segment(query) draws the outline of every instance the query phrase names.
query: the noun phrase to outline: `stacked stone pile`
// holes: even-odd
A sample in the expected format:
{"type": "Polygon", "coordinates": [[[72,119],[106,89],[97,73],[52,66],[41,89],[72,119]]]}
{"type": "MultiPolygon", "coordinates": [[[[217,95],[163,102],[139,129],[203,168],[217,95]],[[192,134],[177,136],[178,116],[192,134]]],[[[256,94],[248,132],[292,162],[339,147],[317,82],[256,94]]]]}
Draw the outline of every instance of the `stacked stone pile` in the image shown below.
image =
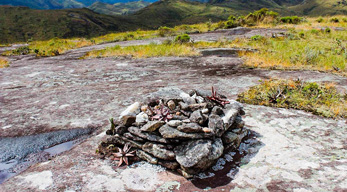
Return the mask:
{"type": "Polygon", "coordinates": [[[141,104],[137,102],[127,108],[116,122],[112,120],[112,127],[106,132],[109,136],[99,147],[99,152],[107,156],[107,150],[112,146],[123,146],[127,144],[136,150],[136,156],[153,164],[158,164],[172,170],[176,170],[184,176],[188,178],[207,169],[212,166],[215,162],[223,153],[226,149],[236,150],[239,146],[242,139],[249,133],[244,127],[244,122],[241,116],[245,114],[242,105],[236,101],[228,100],[222,95],[217,94],[210,96],[202,91],[194,90],[188,93],[182,92],[176,97],[161,99],[153,99],[141,104]]]}

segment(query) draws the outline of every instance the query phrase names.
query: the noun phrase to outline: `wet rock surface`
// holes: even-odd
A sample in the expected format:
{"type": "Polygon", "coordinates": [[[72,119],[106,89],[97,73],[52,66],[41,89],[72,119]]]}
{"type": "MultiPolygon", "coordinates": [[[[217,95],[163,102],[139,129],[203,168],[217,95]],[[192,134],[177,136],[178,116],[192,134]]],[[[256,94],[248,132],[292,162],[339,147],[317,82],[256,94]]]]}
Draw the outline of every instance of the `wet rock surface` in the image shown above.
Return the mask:
{"type": "MultiPolygon", "coordinates": [[[[111,162],[99,159],[95,154],[95,150],[101,139],[105,137],[104,133],[90,138],[71,150],[46,162],[31,167],[26,171],[0,185],[0,191],[69,191],[122,191],[137,190],[154,191],[158,190],[187,191],[200,191],[204,189],[211,191],[235,190],[250,191],[269,191],[273,190],[292,191],[343,191],[347,189],[346,160],[346,140],[345,135],[347,124],[346,120],[335,120],[318,117],[301,111],[245,105],[245,127],[253,131],[253,134],[241,143],[237,153],[227,153],[221,156],[211,170],[206,171],[193,180],[187,180],[160,167],[144,164],[125,169],[120,168],[113,171],[111,162]]],[[[242,59],[230,56],[222,57],[213,55],[200,58],[159,58],[139,59],[109,58],[78,60],[87,51],[120,44],[121,46],[159,42],[165,39],[145,40],[98,45],[69,51],[65,54],[57,57],[37,58],[30,56],[11,57],[11,67],[0,70],[0,136],[5,137],[37,134],[61,129],[100,128],[108,125],[107,117],[119,116],[120,111],[141,97],[152,97],[156,94],[167,95],[174,89],[167,90],[163,87],[178,88],[187,91],[192,87],[207,90],[213,85],[230,98],[234,98],[237,94],[258,83],[260,79],[275,78],[300,79],[305,81],[326,82],[334,82],[342,93],[346,91],[347,79],[336,75],[309,71],[272,71],[241,68],[242,59]]],[[[227,36],[227,31],[190,35],[196,40],[217,40],[222,37],[233,38],[239,37],[234,35],[227,36]]],[[[271,34],[271,30],[257,29],[244,34],[244,36],[271,34]]]]}

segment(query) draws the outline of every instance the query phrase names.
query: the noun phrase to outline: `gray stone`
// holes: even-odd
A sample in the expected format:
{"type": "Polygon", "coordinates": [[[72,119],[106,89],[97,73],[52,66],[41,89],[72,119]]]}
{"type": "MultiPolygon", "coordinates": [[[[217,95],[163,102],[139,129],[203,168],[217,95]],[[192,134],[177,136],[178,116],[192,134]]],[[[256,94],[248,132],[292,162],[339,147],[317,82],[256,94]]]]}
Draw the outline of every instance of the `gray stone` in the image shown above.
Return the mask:
{"type": "Polygon", "coordinates": [[[215,108],[214,106],[211,112],[211,114],[219,115],[220,116],[224,114],[223,109],[223,108],[219,106],[215,106],[215,108]]]}
{"type": "Polygon", "coordinates": [[[181,121],[184,123],[191,123],[190,119],[186,119],[181,121]]]}
{"type": "Polygon", "coordinates": [[[176,127],[182,125],[183,122],[180,120],[169,120],[171,121],[167,122],[168,125],[172,127],[176,127]]]}
{"type": "Polygon", "coordinates": [[[149,154],[144,151],[140,150],[136,150],[136,156],[152,164],[156,164],[158,163],[158,159],[149,154]]]}
{"type": "Polygon", "coordinates": [[[166,123],[163,121],[149,121],[148,123],[144,125],[141,129],[142,131],[151,132],[155,131],[156,130],[160,127],[166,123]]]}
{"type": "Polygon", "coordinates": [[[167,149],[166,146],[165,146],[161,144],[157,144],[149,142],[147,142],[142,146],[142,150],[153,155],[154,156],[160,159],[167,160],[175,160],[175,155],[173,151],[167,149]]]}
{"type": "Polygon", "coordinates": [[[120,125],[115,128],[115,133],[121,135],[125,133],[128,129],[126,126],[120,125]]]}
{"type": "Polygon", "coordinates": [[[223,153],[224,149],[222,141],[219,137],[218,139],[214,140],[215,141],[200,139],[202,140],[198,140],[190,141],[184,144],[178,146],[174,149],[176,156],[176,161],[180,164],[182,169],[189,174],[196,174],[209,168],[223,153]]]}
{"type": "Polygon", "coordinates": [[[207,103],[199,103],[197,104],[190,104],[189,107],[190,110],[195,111],[201,109],[203,109],[207,107],[207,103]]]}
{"type": "Polygon", "coordinates": [[[122,116],[120,120],[122,125],[126,126],[127,127],[131,126],[134,122],[135,124],[136,118],[135,116],[125,115],[126,116],[122,116]]]}
{"type": "Polygon", "coordinates": [[[149,119],[148,115],[144,112],[142,112],[137,115],[136,116],[136,123],[147,123],[149,119]]]}
{"type": "Polygon", "coordinates": [[[173,115],[172,121],[173,120],[179,120],[183,121],[187,119],[188,119],[188,117],[181,115],[173,115]]]}
{"type": "Polygon", "coordinates": [[[162,137],[151,132],[142,132],[139,128],[135,127],[129,127],[128,130],[132,134],[147,140],[157,142],[166,144],[170,142],[164,138],[162,138],[162,137]]]}
{"type": "Polygon", "coordinates": [[[188,94],[184,92],[181,92],[180,96],[183,100],[183,101],[189,105],[191,104],[195,104],[196,102],[194,98],[193,98],[188,94]]]}
{"type": "Polygon", "coordinates": [[[189,105],[183,102],[179,102],[179,105],[182,110],[188,110],[189,109],[189,105]]]}
{"type": "Polygon", "coordinates": [[[198,111],[194,111],[191,115],[189,119],[192,121],[190,122],[194,122],[199,124],[200,125],[204,125],[204,123],[205,123],[207,119],[206,116],[204,116],[200,110],[196,110],[198,111]]]}
{"type": "Polygon", "coordinates": [[[180,139],[184,140],[189,139],[195,139],[208,138],[212,136],[212,134],[202,133],[185,133],[178,130],[167,125],[163,125],[159,130],[159,131],[164,138],[169,139],[180,139]]]}
{"type": "Polygon", "coordinates": [[[123,116],[137,116],[135,115],[139,112],[140,104],[139,102],[136,102],[134,103],[128,107],[127,108],[127,109],[123,111],[120,115],[119,119],[122,119],[123,116]]]}
{"type": "Polygon", "coordinates": [[[126,138],[134,141],[144,142],[146,141],[142,138],[134,135],[128,132],[126,133],[124,133],[123,136],[126,137],[126,138]]]}
{"type": "Polygon", "coordinates": [[[222,140],[224,144],[229,144],[235,142],[238,138],[238,134],[228,131],[227,132],[226,131],[224,135],[223,133],[222,140]]]}
{"type": "Polygon", "coordinates": [[[239,129],[244,127],[245,123],[242,119],[242,117],[241,116],[237,116],[235,119],[235,120],[230,129],[239,129]]]}
{"type": "Polygon", "coordinates": [[[203,128],[199,125],[196,123],[190,123],[186,124],[183,124],[177,127],[178,130],[186,133],[194,133],[203,132],[203,128]]]}
{"type": "Polygon", "coordinates": [[[160,160],[159,159],[158,164],[168,169],[175,170],[179,168],[179,164],[175,161],[170,161],[160,160]]]}
{"type": "Polygon", "coordinates": [[[125,137],[116,135],[112,137],[107,139],[107,143],[112,143],[116,145],[125,145],[126,143],[130,144],[128,145],[134,148],[138,148],[141,149],[143,144],[143,143],[135,141],[130,140],[125,137]]]}
{"type": "Polygon", "coordinates": [[[219,138],[226,130],[224,126],[224,123],[221,117],[217,115],[211,114],[209,117],[208,128],[210,128],[215,134],[216,132],[216,134],[219,138]]]}

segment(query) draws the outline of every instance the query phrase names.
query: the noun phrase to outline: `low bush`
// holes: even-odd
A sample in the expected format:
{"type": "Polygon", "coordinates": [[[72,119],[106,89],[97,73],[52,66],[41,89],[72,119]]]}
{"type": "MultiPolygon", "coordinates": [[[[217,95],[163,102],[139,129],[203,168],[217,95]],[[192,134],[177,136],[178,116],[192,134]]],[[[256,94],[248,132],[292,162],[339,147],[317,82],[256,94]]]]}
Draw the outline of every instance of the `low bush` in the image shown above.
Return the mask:
{"type": "Polygon", "coordinates": [[[256,36],[252,36],[251,39],[253,41],[257,41],[262,40],[265,38],[263,36],[259,35],[254,35],[256,36]]]}
{"type": "Polygon", "coordinates": [[[325,20],[321,17],[316,20],[318,23],[321,23],[325,20]]]}
{"type": "Polygon", "coordinates": [[[174,41],[177,43],[188,43],[190,40],[190,36],[187,34],[182,34],[184,35],[180,35],[176,36],[174,41]]]}
{"type": "Polygon", "coordinates": [[[160,27],[158,30],[158,36],[162,37],[169,36],[173,34],[173,29],[168,27],[167,27],[163,26],[165,27],[160,27]]]}
{"type": "Polygon", "coordinates": [[[336,23],[339,23],[339,19],[335,17],[333,18],[332,19],[331,17],[330,22],[336,23]]]}
{"type": "Polygon", "coordinates": [[[20,47],[12,51],[12,54],[19,55],[26,55],[30,53],[31,49],[27,46],[22,46],[24,47],[20,47]]]}
{"type": "Polygon", "coordinates": [[[302,22],[303,18],[302,17],[294,16],[287,16],[289,17],[284,17],[280,18],[280,20],[282,23],[295,24],[300,24],[298,23],[302,22]]]}

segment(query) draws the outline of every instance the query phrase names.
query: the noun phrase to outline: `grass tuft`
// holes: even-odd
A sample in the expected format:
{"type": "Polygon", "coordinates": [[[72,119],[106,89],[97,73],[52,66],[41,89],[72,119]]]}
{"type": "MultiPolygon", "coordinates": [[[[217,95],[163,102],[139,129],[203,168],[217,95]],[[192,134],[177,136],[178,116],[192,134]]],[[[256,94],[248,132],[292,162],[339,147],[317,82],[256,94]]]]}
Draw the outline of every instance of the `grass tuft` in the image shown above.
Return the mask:
{"type": "Polygon", "coordinates": [[[273,107],[290,108],[304,110],[320,116],[332,118],[347,118],[347,97],[339,94],[334,84],[330,83],[322,84],[306,82],[289,80],[265,80],[262,84],[252,87],[247,91],[238,95],[238,101],[250,104],[261,105],[273,107]]]}
{"type": "Polygon", "coordinates": [[[0,57],[0,68],[10,67],[9,66],[9,62],[6,58],[2,57],[0,57]]]}
{"type": "Polygon", "coordinates": [[[110,47],[105,49],[92,51],[87,53],[83,58],[109,57],[126,56],[130,56],[136,58],[160,57],[177,56],[195,56],[199,55],[199,52],[191,46],[187,44],[178,44],[175,43],[171,44],[158,44],[142,45],[134,46],[122,47],[118,45],[113,47],[110,47]]]}

